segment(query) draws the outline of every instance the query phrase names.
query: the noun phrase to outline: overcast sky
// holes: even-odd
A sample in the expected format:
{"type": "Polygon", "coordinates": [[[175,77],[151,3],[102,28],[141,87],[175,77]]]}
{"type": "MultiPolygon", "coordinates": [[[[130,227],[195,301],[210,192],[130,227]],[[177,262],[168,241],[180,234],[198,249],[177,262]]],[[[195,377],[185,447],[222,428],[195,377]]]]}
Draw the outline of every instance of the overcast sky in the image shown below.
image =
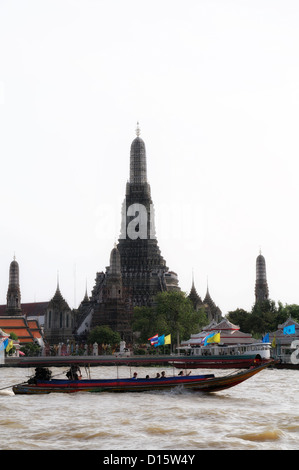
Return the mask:
{"type": "Polygon", "coordinates": [[[61,292],[71,307],[77,307],[84,296],[86,284],[90,295],[97,272],[104,270],[109,263],[110,252],[120,235],[121,207],[129,174],[130,145],[135,136],[136,121],[140,122],[141,136],[146,144],[148,173],[156,215],[156,230],[160,248],[169,268],[178,273],[181,290],[190,292],[193,270],[197,293],[204,298],[208,282],[211,296],[224,314],[236,308],[251,309],[254,302],[255,262],[260,250],[265,257],[271,299],[285,303],[299,303],[298,140],[299,114],[299,0],[138,0],[0,0],[0,118],[1,198],[0,227],[0,304],[6,303],[9,267],[14,255],[19,263],[22,302],[49,301],[55,293],[58,271],[61,292]]]}

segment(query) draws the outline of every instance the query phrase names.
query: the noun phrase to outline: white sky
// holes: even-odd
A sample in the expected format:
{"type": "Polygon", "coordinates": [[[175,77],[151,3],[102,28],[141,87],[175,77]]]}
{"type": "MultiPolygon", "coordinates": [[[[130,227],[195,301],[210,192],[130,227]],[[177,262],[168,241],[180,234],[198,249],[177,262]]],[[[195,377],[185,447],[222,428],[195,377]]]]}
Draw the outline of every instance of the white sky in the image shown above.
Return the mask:
{"type": "Polygon", "coordinates": [[[299,0],[150,0],[0,0],[0,110],[1,202],[0,225],[0,303],[6,303],[9,266],[15,253],[20,269],[22,302],[47,301],[55,294],[58,270],[61,291],[71,307],[77,306],[84,296],[86,283],[90,295],[96,274],[108,265],[111,250],[120,233],[121,207],[129,174],[129,153],[138,120],[147,151],[148,177],[155,207],[158,242],[168,267],[178,273],[181,290],[190,291],[193,268],[197,292],[204,298],[208,279],[210,294],[223,313],[236,308],[251,309],[254,302],[255,262],[261,248],[266,260],[270,298],[285,303],[299,303],[298,195],[299,61],[299,0]]]}

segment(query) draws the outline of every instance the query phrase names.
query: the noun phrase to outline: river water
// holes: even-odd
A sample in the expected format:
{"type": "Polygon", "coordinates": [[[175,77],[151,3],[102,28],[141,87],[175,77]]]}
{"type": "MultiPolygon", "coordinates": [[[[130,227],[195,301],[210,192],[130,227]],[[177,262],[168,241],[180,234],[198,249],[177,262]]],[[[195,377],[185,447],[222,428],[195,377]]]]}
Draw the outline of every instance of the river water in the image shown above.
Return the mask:
{"type": "MultiPolygon", "coordinates": [[[[11,389],[0,390],[0,450],[159,450],[163,451],[180,450],[190,451],[203,450],[293,450],[299,448],[299,371],[266,369],[243,383],[227,390],[208,394],[177,390],[162,392],[130,393],[121,394],[99,393],[54,394],[35,396],[14,395],[11,389]]],[[[0,368],[0,388],[24,381],[33,373],[33,369],[13,368],[0,368]]],[[[124,365],[117,369],[113,367],[94,367],[90,368],[91,378],[129,377],[134,371],[124,365]]],[[[138,376],[143,378],[147,374],[154,377],[159,368],[138,367],[138,376]]],[[[213,373],[217,375],[225,375],[233,371],[213,370],[203,370],[199,373],[213,373]]],[[[52,368],[53,375],[60,374],[63,379],[66,368],[52,368]]],[[[166,369],[167,376],[173,375],[173,368],[166,369]]]]}

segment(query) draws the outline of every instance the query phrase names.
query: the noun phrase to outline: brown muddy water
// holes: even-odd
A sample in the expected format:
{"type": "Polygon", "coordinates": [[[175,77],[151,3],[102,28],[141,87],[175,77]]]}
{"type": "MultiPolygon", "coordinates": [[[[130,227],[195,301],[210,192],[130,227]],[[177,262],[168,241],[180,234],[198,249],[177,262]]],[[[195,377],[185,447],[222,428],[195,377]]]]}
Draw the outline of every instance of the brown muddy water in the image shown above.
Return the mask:
{"type": "MultiPolygon", "coordinates": [[[[197,450],[293,450],[299,448],[299,371],[270,369],[266,369],[247,381],[228,390],[207,394],[185,391],[180,389],[164,392],[128,393],[122,394],[100,393],[53,394],[37,396],[14,395],[11,389],[0,390],[0,450],[197,450]]],[[[35,370],[18,368],[0,368],[0,388],[26,380],[35,370]]],[[[94,367],[90,369],[91,378],[130,377],[135,370],[122,366],[117,369],[113,367],[94,367]]],[[[138,376],[142,377],[148,374],[153,377],[161,368],[138,367],[138,376]]],[[[233,371],[203,370],[197,373],[213,373],[217,375],[225,375],[233,371]]],[[[52,368],[53,374],[64,378],[66,368],[52,368]]],[[[165,368],[167,375],[177,374],[177,370],[165,368]]]]}

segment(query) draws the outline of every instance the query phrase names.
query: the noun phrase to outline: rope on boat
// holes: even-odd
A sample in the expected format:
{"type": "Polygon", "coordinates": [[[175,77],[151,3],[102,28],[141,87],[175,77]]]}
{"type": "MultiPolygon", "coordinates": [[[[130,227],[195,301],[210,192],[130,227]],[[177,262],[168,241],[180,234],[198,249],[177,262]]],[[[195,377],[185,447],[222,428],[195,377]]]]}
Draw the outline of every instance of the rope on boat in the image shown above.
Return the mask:
{"type": "Polygon", "coordinates": [[[0,391],[8,388],[14,388],[12,387],[25,384],[28,382],[24,382],[20,383],[11,385],[1,388],[0,387],[0,391]]]}

